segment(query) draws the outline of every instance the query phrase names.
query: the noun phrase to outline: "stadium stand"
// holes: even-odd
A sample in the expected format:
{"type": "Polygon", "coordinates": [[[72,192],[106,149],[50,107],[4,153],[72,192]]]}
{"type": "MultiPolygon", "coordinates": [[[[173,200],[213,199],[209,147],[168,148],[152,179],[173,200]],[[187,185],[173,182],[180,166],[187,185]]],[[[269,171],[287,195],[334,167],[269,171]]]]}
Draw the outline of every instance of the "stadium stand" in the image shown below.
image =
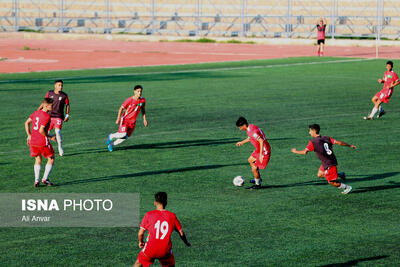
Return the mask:
{"type": "Polygon", "coordinates": [[[327,35],[358,37],[375,37],[379,29],[383,38],[397,39],[400,35],[400,22],[399,9],[396,1],[370,0],[359,1],[341,0],[288,0],[284,1],[274,0],[263,1],[249,0],[148,0],[141,1],[127,0],[94,0],[90,1],[76,0],[40,0],[36,1],[26,0],[2,0],[0,4],[0,31],[33,31],[85,33],[120,33],[166,35],[189,36],[221,36],[234,37],[238,36],[257,37],[277,37],[306,38],[315,37],[315,25],[318,18],[322,16],[326,18],[329,24],[327,35]]]}

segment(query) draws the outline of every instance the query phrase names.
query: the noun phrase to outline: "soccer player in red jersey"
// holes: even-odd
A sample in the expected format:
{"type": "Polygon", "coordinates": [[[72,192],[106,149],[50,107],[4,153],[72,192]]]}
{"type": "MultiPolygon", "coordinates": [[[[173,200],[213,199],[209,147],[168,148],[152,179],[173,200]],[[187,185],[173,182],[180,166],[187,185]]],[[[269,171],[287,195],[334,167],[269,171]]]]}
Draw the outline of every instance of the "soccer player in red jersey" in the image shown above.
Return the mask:
{"type": "Polygon", "coordinates": [[[347,144],[346,142],[339,141],[327,136],[322,136],[319,134],[320,130],[320,126],[317,124],[309,125],[309,133],[313,139],[310,141],[305,149],[301,151],[296,150],[296,148],[292,148],[292,152],[296,154],[306,155],[308,152],[315,151],[322,164],[319,169],[317,175],[319,178],[325,177],[329,184],[343,190],[342,194],[348,194],[352,189],[352,187],[343,183],[338,181],[338,177],[342,178],[343,182],[345,179],[345,173],[337,173],[337,161],[332,149],[333,144],[337,144],[341,146],[347,146],[356,149],[356,146],[347,144]]]}
{"type": "Polygon", "coordinates": [[[48,129],[50,125],[51,118],[48,112],[52,111],[52,106],[53,100],[49,98],[45,98],[41,104],[42,110],[37,110],[29,116],[25,123],[25,128],[27,135],[27,145],[30,147],[31,157],[35,157],[34,172],[35,178],[34,187],[38,187],[41,167],[42,157],[43,156],[48,159],[47,162],[42,180],[42,183],[49,186],[53,185],[48,178],[52,170],[54,163],[54,151],[49,139],[55,141],[55,137],[48,135],[48,129]],[[31,128],[31,123],[32,125],[32,131],[31,128]]]}
{"type": "Polygon", "coordinates": [[[114,133],[108,135],[107,142],[108,149],[111,153],[113,150],[113,146],[117,145],[123,142],[131,135],[135,128],[137,117],[141,110],[143,117],[143,123],[146,128],[149,125],[146,119],[145,106],[145,98],[142,97],[142,91],[143,89],[141,85],[136,85],[134,88],[134,95],[126,99],[121,106],[118,112],[116,123],[119,127],[118,132],[114,133]],[[112,139],[116,139],[114,143],[112,139]]]}
{"type": "Polygon", "coordinates": [[[375,114],[379,111],[377,118],[381,117],[386,113],[383,109],[381,105],[383,103],[388,103],[390,98],[392,95],[394,87],[400,84],[400,82],[398,76],[393,70],[393,62],[389,60],[386,64],[386,68],[387,70],[384,74],[383,79],[378,79],[378,82],[384,84],[383,89],[374,95],[371,100],[374,105],[374,106],[371,112],[368,116],[364,117],[365,120],[372,120],[375,114]]]}
{"type": "MultiPolygon", "coordinates": [[[[63,124],[63,122],[67,122],[69,120],[70,104],[68,96],[63,90],[63,80],[56,80],[54,84],[55,89],[47,92],[45,97],[53,99],[52,109],[50,114],[51,116],[51,123],[48,131],[55,130],[56,138],[57,139],[59,155],[63,157],[64,153],[62,146],[62,136],[61,131],[63,124]],[[64,115],[64,108],[66,113],[64,117],[64,115]]],[[[43,107],[40,105],[39,110],[43,107]]]]}
{"type": "Polygon", "coordinates": [[[146,213],[141,223],[138,235],[139,247],[142,248],[133,267],[149,266],[154,263],[155,259],[159,260],[162,266],[175,266],[174,256],[172,250],[171,235],[174,229],[178,232],[182,240],[188,246],[192,246],[188,241],[180,223],[175,214],[169,211],[165,210],[167,203],[167,193],[163,192],[159,192],[155,194],[154,206],[156,206],[155,210],[146,213]],[[144,241],[144,232],[148,230],[148,234],[146,244],[144,241]]]}
{"type": "Polygon", "coordinates": [[[241,117],[236,121],[236,126],[241,130],[247,132],[248,137],[241,141],[236,143],[236,146],[241,146],[246,143],[251,142],[255,149],[251,155],[248,159],[250,165],[254,176],[254,182],[256,184],[247,189],[261,189],[261,180],[259,169],[265,169],[270,159],[271,153],[271,148],[262,130],[257,126],[252,124],[248,124],[247,120],[243,117],[241,117]]]}
{"type": "Polygon", "coordinates": [[[318,52],[318,56],[323,56],[324,54],[325,35],[326,26],[327,24],[326,19],[321,17],[318,22],[316,26],[317,28],[317,36],[318,52]]]}

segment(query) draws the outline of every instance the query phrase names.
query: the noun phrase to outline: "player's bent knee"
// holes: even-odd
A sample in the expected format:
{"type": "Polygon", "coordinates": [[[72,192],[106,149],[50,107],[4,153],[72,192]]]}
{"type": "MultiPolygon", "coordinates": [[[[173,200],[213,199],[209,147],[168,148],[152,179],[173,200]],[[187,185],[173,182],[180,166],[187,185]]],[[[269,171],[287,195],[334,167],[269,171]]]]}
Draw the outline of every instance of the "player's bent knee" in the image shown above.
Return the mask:
{"type": "Polygon", "coordinates": [[[339,187],[341,183],[336,180],[331,180],[333,181],[328,181],[329,184],[336,187],[339,187]]]}

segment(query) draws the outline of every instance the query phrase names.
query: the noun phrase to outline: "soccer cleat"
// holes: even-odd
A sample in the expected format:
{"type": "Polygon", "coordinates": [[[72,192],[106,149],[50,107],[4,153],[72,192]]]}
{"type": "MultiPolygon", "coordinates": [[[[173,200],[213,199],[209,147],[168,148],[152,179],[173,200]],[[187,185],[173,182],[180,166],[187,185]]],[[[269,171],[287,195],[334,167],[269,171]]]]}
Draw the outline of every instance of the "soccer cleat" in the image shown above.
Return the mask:
{"type": "Polygon", "coordinates": [[[106,146],[110,145],[110,144],[112,140],[113,139],[109,136],[112,134],[109,134],[107,138],[106,144],[108,145],[106,146]]]}
{"type": "Polygon", "coordinates": [[[344,194],[348,194],[352,189],[352,187],[348,185],[347,185],[345,189],[344,188],[343,192],[340,193],[344,194]]]}
{"type": "Polygon", "coordinates": [[[34,185],[34,187],[39,187],[39,182],[35,182],[34,185]]]}
{"type": "Polygon", "coordinates": [[[48,180],[42,180],[42,183],[45,185],[50,186],[54,186],[54,184],[48,180]]]}
{"type": "Polygon", "coordinates": [[[344,183],[346,180],[346,176],[344,172],[339,172],[338,175],[342,180],[344,183]]]}
{"type": "MultiPolygon", "coordinates": [[[[251,179],[250,182],[251,183],[255,184],[255,179],[251,179]]],[[[260,178],[260,184],[262,182],[262,178],[260,178]]]]}
{"type": "Polygon", "coordinates": [[[113,150],[113,145],[111,142],[108,146],[108,149],[111,153],[113,150]]]}
{"type": "Polygon", "coordinates": [[[367,116],[362,118],[365,120],[372,120],[374,119],[368,116],[367,116]]]}
{"type": "Polygon", "coordinates": [[[253,185],[253,186],[246,188],[249,189],[261,189],[262,188],[261,185],[253,185]]]}
{"type": "Polygon", "coordinates": [[[383,110],[380,112],[379,113],[377,116],[377,118],[379,118],[386,114],[386,112],[387,111],[383,110]]]}

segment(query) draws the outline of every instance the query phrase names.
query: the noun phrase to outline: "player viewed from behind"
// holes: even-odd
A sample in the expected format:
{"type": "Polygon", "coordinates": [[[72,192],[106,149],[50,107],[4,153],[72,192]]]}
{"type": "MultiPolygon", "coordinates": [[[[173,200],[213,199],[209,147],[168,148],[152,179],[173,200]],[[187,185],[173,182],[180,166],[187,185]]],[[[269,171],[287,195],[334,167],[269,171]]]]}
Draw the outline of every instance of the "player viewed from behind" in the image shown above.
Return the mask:
{"type": "Polygon", "coordinates": [[[52,170],[55,158],[54,157],[54,151],[49,139],[55,140],[55,136],[48,136],[48,129],[50,125],[51,121],[51,116],[47,113],[52,110],[52,106],[53,100],[49,98],[45,98],[41,105],[41,110],[37,110],[29,116],[25,123],[25,128],[27,135],[27,144],[30,148],[31,156],[35,158],[34,169],[34,174],[35,178],[34,187],[38,187],[39,185],[42,156],[48,159],[45,169],[45,171],[42,179],[42,183],[49,186],[53,185],[48,178],[52,170]]]}
{"type": "MultiPolygon", "coordinates": [[[[63,157],[64,153],[62,146],[62,137],[61,130],[64,122],[68,122],[69,118],[70,107],[68,95],[63,91],[63,80],[56,80],[54,86],[55,89],[47,92],[45,97],[53,99],[52,109],[50,114],[51,116],[51,123],[48,131],[55,130],[56,138],[57,139],[59,155],[63,157]],[[65,117],[64,114],[64,107],[65,109],[65,117]]],[[[39,108],[39,110],[42,109],[42,104],[39,108]]]]}
{"type": "Polygon", "coordinates": [[[145,106],[145,98],[142,97],[142,91],[143,89],[141,85],[136,85],[134,88],[134,95],[126,99],[121,106],[118,112],[116,123],[119,127],[118,132],[114,133],[108,135],[107,142],[108,149],[110,152],[113,151],[113,146],[117,145],[123,142],[131,135],[135,128],[137,117],[141,110],[143,117],[143,123],[146,128],[148,124],[146,119],[145,106]],[[113,142],[114,138],[116,140],[113,142]]]}
{"type": "Polygon", "coordinates": [[[313,139],[310,141],[305,149],[301,151],[299,151],[294,148],[290,151],[297,154],[306,155],[308,152],[315,151],[322,164],[319,169],[317,175],[319,178],[325,177],[329,184],[343,190],[342,194],[348,194],[352,189],[352,187],[338,181],[338,177],[342,178],[343,182],[345,179],[345,173],[337,173],[337,161],[332,149],[333,144],[337,144],[341,146],[347,146],[356,149],[356,146],[347,144],[346,142],[339,141],[327,136],[322,136],[319,134],[320,130],[320,126],[317,124],[313,124],[309,126],[309,133],[313,139]]]}
{"type": "Polygon", "coordinates": [[[382,107],[381,103],[388,103],[391,96],[393,92],[393,88],[398,85],[400,84],[400,83],[399,79],[397,75],[393,70],[393,62],[389,60],[386,64],[386,68],[387,70],[384,74],[383,79],[378,79],[378,82],[384,84],[382,90],[375,94],[371,100],[374,105],[374,106],[371,112],[368,116],[364,117],[365,120],[372,120],[377,112],[379,111],[377,118],[381,117],[386,113],[382,107]]]}
{"type": "Polygon", "coordinates": [[[262,180],[260,176],[259,169],[265,169],[270,159],[271,153],[271,148],[263,132],[260,128],[255,125],[251,124],[249,125],[247,121],[244,117],[240,117],[236,122],[236,126],[241,130],[246,132],[248,136],[247,138],[241,141],[236,143],[236,146],[241,146],[246,143],[251,142],[255,149],[251,155],[248,159],[248,161],[251,167],[254,178],[255,185],[247,189],[260,189],[262,180]]]}
{"type": "Polygon", "coordinates": [[[323,56],[324,54],[325,35],[326,26],[327,24],[326,19],[321,17],[318,21],[316,26],[317,30],[317,38],[318,52],[318,56],[323,56]]]}
{"type": "Polygon", "coordinates": [[[141,223],[138,235],[139,247],[142,248],[134,265],[134,267],[149,266],[157,259],[159,260],[162,266],[175,266],[174,256],[172,250],[171,235],[174,229],[178,232],[182,240],[187,246],[191,246],[187,239],[180,223],[175,214],[169,211],[165,210],[167,203],[167,193],[163,192],[157,192],[155,196],[154,204],[157,209],[146,213],[141,223]],[[148,233],[146,244],[144,241],[144,234],[146,230],[148,233]]]}

